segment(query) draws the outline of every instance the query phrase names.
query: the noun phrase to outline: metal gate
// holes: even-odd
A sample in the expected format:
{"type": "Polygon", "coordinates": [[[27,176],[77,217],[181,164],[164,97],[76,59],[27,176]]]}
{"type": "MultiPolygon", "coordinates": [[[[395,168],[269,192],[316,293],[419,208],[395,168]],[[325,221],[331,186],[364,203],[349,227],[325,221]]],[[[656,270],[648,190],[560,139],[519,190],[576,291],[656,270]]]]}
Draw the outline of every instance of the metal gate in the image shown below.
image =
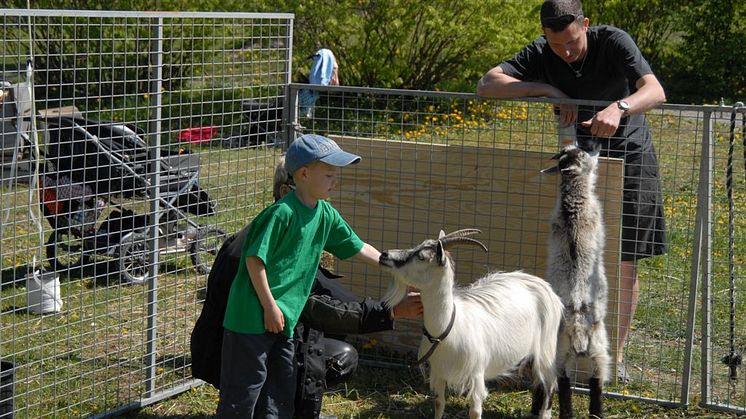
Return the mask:
{"type": "Polygon", "coordinates": [[[2,126],[2,231],[0,237],[2,272],[0,355],[3,362],[2,415],[15,409],[16,417],[83,417],[112,414],[160,400],[199,384],[190,374],[189,336],[204,297],[207,272],[222,241],[271,200],[267,187],[279,148],[266,145],[281,142],[282,98],[291,75],[292,14],[57,11],[53,10],[1,10],[3,103],[2,126]]]}

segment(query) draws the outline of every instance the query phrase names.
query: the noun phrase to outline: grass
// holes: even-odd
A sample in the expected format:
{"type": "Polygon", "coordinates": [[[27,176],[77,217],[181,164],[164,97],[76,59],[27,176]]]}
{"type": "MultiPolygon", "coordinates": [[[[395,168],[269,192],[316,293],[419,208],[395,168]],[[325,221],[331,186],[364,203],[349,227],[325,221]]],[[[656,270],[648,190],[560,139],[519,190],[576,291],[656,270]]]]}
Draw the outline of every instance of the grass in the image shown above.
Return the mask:
{"type": "MultiPolygon", "coordinates": [[[[322,413],[337,416],[341,419],[403,419],[432,417],[434,400],[429,396],[427,385],[418,371],[404,367],[396,369],[386,368],[360,367],[349,382],[329,390],[324,398],[322,413]]],[[[213,417],[219,393],[209,384],[190,390],[178,396],[127,414],[123,417],[133,419],[166,418],[183,418],[196,419],[213,417]]],[[[605,408],[608,418],[733,418],[728,414],[720,414],[693,406],[687,409],[674,409],[640,401],[611,399],[606,398],[605,408]]],[[[531,396],[529,391],[524,389],[509,391],[491,384],[490,394],[484,405],[483,418],[522,418],[527,416],[530,410],[531,396]]],[[[467,417],[468,406],[464,398],[451,395],[447,399],[446,417],[467,417]]],[[[587,411],[588,397],[576,393],[573,397],[573,405],[579,418],[587,411]]]]}

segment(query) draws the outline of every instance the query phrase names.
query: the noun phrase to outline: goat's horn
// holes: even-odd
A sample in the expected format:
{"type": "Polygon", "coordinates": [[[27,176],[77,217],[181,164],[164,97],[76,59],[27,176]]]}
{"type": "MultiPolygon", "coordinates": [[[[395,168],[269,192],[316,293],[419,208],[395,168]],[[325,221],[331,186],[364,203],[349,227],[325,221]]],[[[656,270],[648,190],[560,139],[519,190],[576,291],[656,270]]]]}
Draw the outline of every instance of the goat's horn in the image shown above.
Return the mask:
{"type": "Polygon", "coordinates": [[[483,248],[484,252],[488,252],[487,248],[484,244],[477,240],[469,237],[458,236],[452,237],[447,237],[440,239],[440,241],[445,249],[461,244],[465,244],[477,246],[483,248]]]}
{"type": "Polygon", "coordinates": [[[461,229],[450,233],[440,238],[441,240],[443,239],[447,239],[457,237],[464,237],[476,234],[480,234],[481,230],[473,228],[469,228],[467,229],[461,229]]]}

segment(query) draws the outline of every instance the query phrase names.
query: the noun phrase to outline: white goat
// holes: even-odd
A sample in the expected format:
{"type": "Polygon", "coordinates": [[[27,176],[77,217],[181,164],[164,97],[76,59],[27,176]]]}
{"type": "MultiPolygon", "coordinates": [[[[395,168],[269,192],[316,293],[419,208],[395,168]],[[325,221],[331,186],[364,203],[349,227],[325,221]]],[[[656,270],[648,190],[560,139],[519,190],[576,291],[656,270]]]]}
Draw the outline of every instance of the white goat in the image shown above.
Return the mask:
{"type": "Polygon", "coordinates": [[[550,402],[556,375],[554,364],[556,353],[557,334],[562,316],[562,303],[546,281],[522,272],[492,273],[463,288],[455,285],[453,260],[446,250],[453,245],[464,244],[476,245],[488,250],[481,242],[465,236],[480,232],[475,229],[455,231],[446,236],[441,230],[438,240],[427,240],[412,249],[387,251],[381,255],[380,264],[391,271],[396,280],[384,298],[390,307],[403,300],[409,285],[420,290],[424,312],[424,336],[419,349],[420,362],[427,358],[430,364],[430,388],[435,394],[435,419],[441,418],[444,412],[446,386],[460,393],[466,392],[470,402],[469,418],[481,418],[483,402],[488,393],[484,381],[512,374],[523,362],[532,361],[534,396],[531,413],[545,419],[551,417],[550,402]]]}
{"type": "Polygon", "coordinates": [[[605,321],[607,306],[607,282],[603,263],[604,233],[601,205],[595,193],[597,173],[598,149],[592,155],[574,146],[567,146],[556,157],[558,161],[557,168],[561,176],[560,191],[552,216],[549,246],[547,278],[564,305],[565,309],[564,321],[558,338],[557,359],[560,418],[573,418],[569,370],[584,370],[590,373],[589,384],[590,394],[589,417],[603,417],[602,396],[603,382],[608,379],[610,359],[605,321]]]}

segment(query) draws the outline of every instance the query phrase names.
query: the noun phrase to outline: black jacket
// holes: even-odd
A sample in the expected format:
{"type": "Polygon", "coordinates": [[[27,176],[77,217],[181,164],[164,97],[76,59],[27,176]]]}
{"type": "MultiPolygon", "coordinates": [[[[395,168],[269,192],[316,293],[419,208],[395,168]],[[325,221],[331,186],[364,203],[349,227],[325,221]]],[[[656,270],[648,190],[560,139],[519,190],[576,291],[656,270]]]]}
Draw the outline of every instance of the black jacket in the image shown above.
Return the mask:
{"type": "MultiPolygon", "coordinates": [[[[204,380],[219,389],[223,330],[222,326],[229,292],[240,263],[242,247],[249,228],[248,226],[227,239],[219,251],[208,276],[207,291],[202,311],[191,334],[190,347],[192,360],[192,376],[204,380]]],[[[330,334],[341,335],[355,333],[367,333],[392,329],[393,323],[389,315],[389,309],[379,302],[368,298],[361,301],[335,280],[340,277],[320,267],[308,301],[300,317],[300,323],[307,329],[314,329],[330,334]]]]}

